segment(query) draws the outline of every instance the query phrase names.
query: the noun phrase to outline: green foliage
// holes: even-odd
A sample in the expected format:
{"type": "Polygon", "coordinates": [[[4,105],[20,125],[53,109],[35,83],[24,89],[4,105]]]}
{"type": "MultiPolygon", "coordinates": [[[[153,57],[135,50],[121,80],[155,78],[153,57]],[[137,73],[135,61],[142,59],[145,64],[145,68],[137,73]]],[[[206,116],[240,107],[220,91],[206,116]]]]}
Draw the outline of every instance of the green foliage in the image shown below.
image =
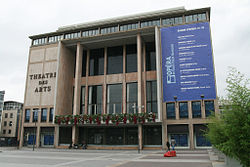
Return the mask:
{"type": "Polygon", "coordinates": [[[222,108],[221,115],[216,117],[212,116],[211,118],[211,122],[208,126],[207,136],[213,145],[227,156],[232,157],[240,161],[241,164],[245,167],[250,167],[250,157],[249,159],[250,153],[250,98],[249,79],[245,79],[243,74],[239,72],[234,68],[231,67],[226,81],[228,85],[226,90],[227,92],[227,97],[222,100],[222,108]]]}

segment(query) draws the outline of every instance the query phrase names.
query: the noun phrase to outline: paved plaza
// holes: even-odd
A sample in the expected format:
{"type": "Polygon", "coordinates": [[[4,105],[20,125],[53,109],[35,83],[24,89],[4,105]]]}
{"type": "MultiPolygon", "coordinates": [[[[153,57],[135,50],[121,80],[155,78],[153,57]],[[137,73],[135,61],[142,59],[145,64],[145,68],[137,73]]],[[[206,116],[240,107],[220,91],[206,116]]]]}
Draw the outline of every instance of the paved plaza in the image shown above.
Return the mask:
{"type": "Polygon", "coordinates": [[[207,150],[177,150],[177,157],[163,157],[164,151],[158,150],[143,150],[140,154],[135,150],[95,150],[53,149],[36,149],[33,152],[31,148],[24,148],[20,150],[12,149],[0,149],[0,166],[3,167],[53,167],[117,167],[184,167],[213,167],[207,150]]]}

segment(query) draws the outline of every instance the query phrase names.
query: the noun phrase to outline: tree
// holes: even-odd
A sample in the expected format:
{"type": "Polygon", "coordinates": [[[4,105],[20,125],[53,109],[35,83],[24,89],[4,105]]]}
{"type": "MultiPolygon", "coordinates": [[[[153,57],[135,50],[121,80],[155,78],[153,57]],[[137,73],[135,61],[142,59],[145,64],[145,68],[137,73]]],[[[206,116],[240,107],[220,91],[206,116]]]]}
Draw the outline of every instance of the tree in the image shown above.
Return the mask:
{"type": "Polygon", "coordinates": [[[250,98],[249,79],[246,79],[244,75],[237,71],[236,68],[231,67],[226,80],[227,84],[226,92],[227,91],[226,97],[222,101],[222,110],[220,115],[211,117],[211,123],[208,124],[208,130],[206,135],[215,148],[221,151],[226,155],[237,160],[245,167],[249,167],[250,165],[250,112],[250,98]]]}

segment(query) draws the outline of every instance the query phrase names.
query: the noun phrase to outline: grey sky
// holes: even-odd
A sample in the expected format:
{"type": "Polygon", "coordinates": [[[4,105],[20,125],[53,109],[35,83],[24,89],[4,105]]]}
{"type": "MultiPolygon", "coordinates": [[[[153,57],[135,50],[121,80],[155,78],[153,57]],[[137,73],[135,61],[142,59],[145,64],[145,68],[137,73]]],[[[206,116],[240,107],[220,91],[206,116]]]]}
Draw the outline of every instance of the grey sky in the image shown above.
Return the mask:
{"type": "Polygon", "coordinates": [[[0,5],[0,31],[1,35],[0,40],[0,90],[6,90],[5,100],[13,100],[23,102],[25,86],[28,56],[31,41],[27,36],[55,31],[61,26],[74,24],[114,17],[170,8],[183,6],[187,9],[192,9],[206,7],[211,7],[211,24],[212,40],[214,56],[216,76],[217,88],[219,96],[225,95],[224,90],[226,85],[225,81],[228,69],[228,66],[233,66],[250,78],[250,18],[250,1],[248,0],[182,0],[107,0],[103,1],[99,0],[72,0],[68,1],[64,0],[10,0],[8,1],[2,1],[0,5]]]}

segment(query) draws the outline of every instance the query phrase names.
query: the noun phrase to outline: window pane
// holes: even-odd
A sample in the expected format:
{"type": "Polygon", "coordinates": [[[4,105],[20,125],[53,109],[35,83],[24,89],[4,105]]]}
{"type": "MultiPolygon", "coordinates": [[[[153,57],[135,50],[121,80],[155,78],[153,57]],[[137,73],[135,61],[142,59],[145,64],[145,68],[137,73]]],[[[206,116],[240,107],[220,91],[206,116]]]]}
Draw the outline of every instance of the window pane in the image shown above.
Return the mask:
{"type": "Polygon", "coordinates": [[[85,88],[83,85],[81,88],[81,101],[80,110],[80,114],[84,114],[85,112],[85,88]]]}
{"type": "Polygon", "coordinates": [[[87,51],[85,50],[83,51],[82,64],[82,77],[85,77],[86,75],[86,69],[87,55],[87,51]]]}
{"type": "Polygon", "coordinates": [[[107,98],[107,110],[109,114],[114,113],[122,113],[122,84],[117,84],[113,85],[108,85],[107,98]]]}
{"type": "Polygon", "coordinates": [[[206,117],[209,117],[211,115],[211,111],[214,112],[215,111],[214,106],[214,101],[205,101],[205,113],[206,117]]]}
{"type": "Polygon", "coordinates": [[[175,119],[176,118],[175,115],[175,103],[168,103],[166,104],[167,106],[166,105],[167,113],[167,119],[175,119]]]}
{"type": "Polygon", "coordinates": [[[89,73],[90,76],[99,75],[103,75],[104,73],[104,49],[94,49],[96,50],[91,50],[90,52],[89,73]]]}
{"type": "Polygon", "coordinates": [[[49,122],[52,122],[53,121],[54,109],[55,108],[50,108],[49,122]]]}
{"type": "Polygon", "coordinates": [[[97,114],[101,114],[102,112],[102,87],[101,85],[99,86],[89,86],[89,92],[88,96],[89,94],[88,105],[88,114],[94,115],[97,114]]]}
{"type": "Polygon", "coordinates": [[[192,114],[193,118],[201,118],[201,102],[192,102],[192,114]]]}
{"type": "Polygon", "coordinates": [[[188,118],[188,103],[186,102],[180,102],[179,104],[179,108],[180,118],[188,118]]]}
{"type": "Polygon", "coordinates": [[[126,72],[128,73],[133,72],[137,72],[137,45],[135,44],[131,45],[126,45],[126,72]]]}
{"type": "Polygon", "coordinates": [[[107,73],[109,74],[113,74],[122,73],[123,71],[123,47],[121,46],[117,46],[119,47],[111,47],[107,49],[108,60],[107,65],[107,73]]]}
{"type": "Polygon", "coordinates": [[[138,91],[137,93],[137,83],[131,83],[127,84],[127,98],[126,96],[127,100],[127,113],[136,113],[138,112],[137,95],[138,91]]]}
{"type": "Polygon", "coordinates": [[[156,70],[156,58],[155,47],[155,43],[153,42],[149,43],[146,43],[146,70],[148,71],[152,71],[156,70]]]}
{"type": "Polygon", "coordinates": [[[148,113],[152,112],[155,113],[159,112],[157,110],[157,88],[156,81],[147,81],[146,85],[147,89],[147,111],[148,113]]]}
{"type": "Polygon", "coordinates": [[[47,118],[47,109],[45,108],[43,108],[41,112],[41,122],[46,122],[47,118]]]}
{"type": "Polygon", "coordinates": [[[25,112],[25,122],[29,122],[30,118],[30,109],[26,109],[25,112]]]}
{"type": "Polygon", "coordinates": [[[33,122],[37,122],[38,118],[38,109],[33,109],[33,122]]]}

